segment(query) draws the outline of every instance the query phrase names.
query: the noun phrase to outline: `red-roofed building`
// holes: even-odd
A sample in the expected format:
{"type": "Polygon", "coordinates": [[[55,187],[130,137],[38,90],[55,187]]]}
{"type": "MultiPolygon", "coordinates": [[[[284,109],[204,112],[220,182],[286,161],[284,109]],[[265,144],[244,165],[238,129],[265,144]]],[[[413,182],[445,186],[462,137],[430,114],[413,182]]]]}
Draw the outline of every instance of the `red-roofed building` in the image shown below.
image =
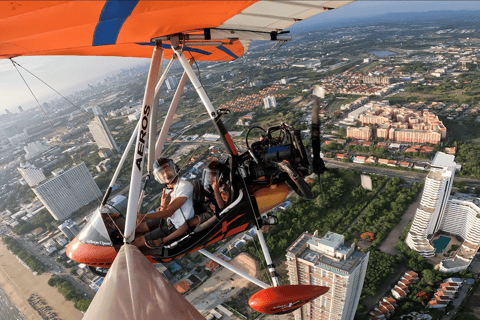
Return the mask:
{"type": "Polygon", "coordinates": [[[373,145],[373,142],[369,141],[364,141],[360,144],[364,147],[369,147],[373,145]]]}
{"type": "Polygon", "coordinates": [[[425,146],[424,146],[420,149],[420,153],[429,153],[433,152],[434,148],[433,147],[425,146]]]}
{"type": "Polygon", "coordinates": [[[405,279],[401,280],[397,283],[405,285],[407,287],[409,287],[411,284],[412,283],[408,280],[405,279]]]}
{"type": "Polygon", "coordinates": [[[378,305],[378,310],[388,318],[389,316],[389,312],[387,308],[385,307],[380,305],[379,307],[378,305]]]}
{"type": "Polygon", "coordinates": [[[395,166],[397,166],[397,162],[399,161],[395,160],[388,160],[387,166],[397,167],[395,166]]]}
{"type": "Polygon", "coordinates": [[[390,312],[394,311],[395,310],[394,306],[389,303],[388,303],[383,302],[379,304],[384,307],[390,312]]]}
{"type": "Polygon", "coordinates": [[[378,159],[378,164],[385,165],[387,165],[389,160],[387,159],[378,159]]]}
{"type": "Polygon", "coordinates": [[[377,310],[373,312],[373,315],[377,317],[379,319],[385,319],[385,315],[381,312],[377,310]]]}
{"type": "Polygon", "coordinates": [[[326,141],[325,141],[323,145],[326,146],[330,145],[330,144],[334,143],[334,141],[328,140],[326,141]]]}
{"type": "Polygon", "coordinates": [[[377,160],[376,157],[371,156],[364,162],[366,163],[370,163],[375,164],[377,160]]]}
{"type": "Polygon", "coordinates": [[[453,148],[445,148],[445,153],[455,155],[456,151],[456,147],[451,147],[453,148]]]}
{"type": "Polygon", "coordinates": [[[408,286],[407,286],[400,282],[398,282],[396,286],[398,287],[407,293],[409,292],[408,286]]]}
{"type": "Polygon", "coordinates": [[[453,288],[457,287],[458,289],[459,285],[457,283],[449,282],[447,283],[442,283],[439,285],[443,288],[444,287],[455,287],[453,288]]]}
{"type": "Polygon", "coordinates": [[[190,290],[190,286],[186,281],[182,281],[174,285],[174,287],[179,293],[183,294],[189,291],[190,290]]]}
{"type": "Polygon", "coordinates": [[[397,299],[401,299],[405,297],[407,295],[406,292],[396,286],[395,288],[391,290],[392,295],[397,299]]]}
{"type": "Polygon", "coordinates": [[[349,157],[348,153],[344,153],[344,154],[337,153],[336,156],[337,159],[349,159],[349,157]]]}
{"type": "Polygon", "coordinates": [[[409,162],[400,162],[400,166],[403,167],[407,168],[411,168],[413,167],[413,163],[409,162]]]}
{"type": "Polygon", "coordinates": [[[408,147],[405,151],[405,152],[410,153],[415,153],[419,150],[417,150],[411,147],[409,149],[408,147]]]}
{"type": "Polygon", "coordinates": [[[356,163],[365,163],[366,159],[366,157],[362,156],[356,156],[353,158],[353,162],[356,163]]]}
{"type": "Polygon", "coordinates": [[[411,276],[416,280],[420,279],[418,278],[418,274],[416,272],[412,271],[408,271],[404,273],[406,274],[404,275],[408,275],[411,276]]]}
{"type": "Polygon", "coordinates": [[[209,271],[213,273],[214,272],[218,269],[220,265],[216,262],[212,260],[211,260],[205,264],[205,266],[209,271]]]}
{"type": "Polygon", "coordinates": [[[382,300],[385,302],[387,302],[392,305],[395,306],[397,305],[396,300],[390,297],[387,297],[382,300]]]}
{"type": "Polygon", "coordinates": [[[382,142],[378,142],[376,146],[377,148],[381,148],[385,149],[388,148],[389,144],[390,143],[382,142]]]}

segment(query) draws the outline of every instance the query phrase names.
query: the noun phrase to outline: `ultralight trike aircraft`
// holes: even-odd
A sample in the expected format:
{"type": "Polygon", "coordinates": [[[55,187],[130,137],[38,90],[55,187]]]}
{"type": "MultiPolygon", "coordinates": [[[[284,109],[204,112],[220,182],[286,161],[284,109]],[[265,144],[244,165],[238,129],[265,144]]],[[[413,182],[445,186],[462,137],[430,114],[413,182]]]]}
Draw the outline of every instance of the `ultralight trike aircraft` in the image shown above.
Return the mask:
{"type": "MultiPolygon", "coordinates": [[[[300,131],[285,123],[269,128],[254,127],[263,131],[261,139],[251,141],[249,130],[246,139],[247,151],[239,152],[222,121],[222,117],[230,111],[225,109],[216,110],[192,68],[194,60],[215,61],[230,61],[240,57],[247,51],[251,40],[288,41],[291,34],[284,30],[299,21],[347,4],[353,1],[264,1],[141,1],[47,2],[27,1],[0,3],[0,22],[9,32],[1,34],[0,57],[11,58],[24,55],[91,55],[147,57],[153,52],[139,121],[130,139],[100,206],[82,231],[68,246],[67,255],[70,259],[86,264],[93,270],[112,267],[121,246],[127,246],[134,240],[137,217],[151,176],[155,159],[159,158],[186,82],[190,80],[220,136],[228,155],[231,204],[200,225],[189,229],[187,233],[158,249],[148,249],[142,253],[152,263],[167,262],[197,251],[255,283],[264,289],[251,297],[250,306],[259,312],[279,314],[291,312],[326,292],[329,288],[310,285],[281,286],[261,230],[262,225],[276,224],[276,217],[266,214],[285,200],[290,188],[303,198],[312,199],[312,193],[304,178],[311,173],[322,174],[326,169],[320,155],[320,129],[318,115],[320,100],[324,93],[319,87],[314,90],[314,105],[312,117],[312,156],[304,146],[300,131]],[[252,228],[256,230],[267,264],[273,287],[237,269],[204,249],[217,242],[252,228]],[[108,203],[115,181],[135,141],[134,152],[124,231],[114,227],[120,212],[108,203]],[[157,139],[156,135],[160,89],[174,61],[178,61],[184,71],[157,139]],[[145,159],[147,164],[145,177],[143,173],[145,159]],[[163,63],[166,59],[170,60],[164,69],[163,63]]],[[[194,187],[194,205],[197,215],[205,199],[201,183],[192,180],[194,187]]]]}

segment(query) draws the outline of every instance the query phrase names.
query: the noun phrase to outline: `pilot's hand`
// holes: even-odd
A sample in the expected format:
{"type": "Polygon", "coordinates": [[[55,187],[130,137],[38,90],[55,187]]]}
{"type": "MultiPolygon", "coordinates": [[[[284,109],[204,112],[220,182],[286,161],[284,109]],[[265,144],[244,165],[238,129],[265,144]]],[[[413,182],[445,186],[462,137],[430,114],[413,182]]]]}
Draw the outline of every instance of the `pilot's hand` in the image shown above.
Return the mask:
{"type": "Polygon", "coordinates": [[[166,193],[165,189],[163,189],[161,197],[161,205],[159,209],[163,207],[165,207],[164,208],[168,206],[171,200],[171,197],[169,193],[166,193]]]}
{"type": "Polygon", "coordinates": [[[212,185],[213,190],[218,190],[219,185],[219,181],[215,178],[213,178],[212,185]]]}

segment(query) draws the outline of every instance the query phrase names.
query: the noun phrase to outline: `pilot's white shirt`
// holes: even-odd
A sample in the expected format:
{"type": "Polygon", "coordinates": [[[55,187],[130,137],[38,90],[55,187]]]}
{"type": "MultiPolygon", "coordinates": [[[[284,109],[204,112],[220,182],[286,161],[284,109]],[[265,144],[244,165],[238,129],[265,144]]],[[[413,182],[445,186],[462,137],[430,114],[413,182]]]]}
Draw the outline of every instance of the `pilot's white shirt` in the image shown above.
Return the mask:
{"type": "Polygon", "coordinates": [[[194,217],[194,211],[192,198],[193,192],[193,185],[189,182],[182,178],[180,178],[172,191],[171,189],[166,189],[166,191],[171,197],[170,204],[176,197],[187,197],[187,199],[183,205],[177,210],[175,212],[172,216],[167,218],[168,224],[173,224],[177,230],[178,229],[187,222],[185,221],[194,217]]]}

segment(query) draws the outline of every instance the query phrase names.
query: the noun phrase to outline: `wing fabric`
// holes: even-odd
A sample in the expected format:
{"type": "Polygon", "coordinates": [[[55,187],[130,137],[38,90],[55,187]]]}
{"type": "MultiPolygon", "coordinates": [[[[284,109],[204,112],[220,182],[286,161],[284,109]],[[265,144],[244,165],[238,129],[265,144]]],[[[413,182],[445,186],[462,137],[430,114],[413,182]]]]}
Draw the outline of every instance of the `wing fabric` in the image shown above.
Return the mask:
{"type": "Polygon", "coordinates": [[[173,319],[191,320],[206,319],[178,292],[168,282],[153,266],[149,261],[135,246],[126,244],[122,246],[100,288],[96,294],[85,315],[82,320],[98,319],[107,320],[124,320],[173,319]]]}
{"type": "MultiPolygon", "coordinates": [[[[140,0],[120,1],[32,1],[0,1],[0,59],[28,55],[71,55],[151,57],[152,47],[151,39],[179,33],[189,33],[195,31],[212,28],[270,33],[283,30],[297,22],[323,12],[345,5],[353,1],[269,1],[265,0],[243,1],[144,1],[140,0]]],[[[223,61],[233,60],[243,55],[245,50],[241,41],[236,40],[230,45],[191,46],[190,52],[196,60],[223,61]]],[[[172,52],[167,49],[165,57],[170,59],[172,52]]],[[[252,39],[239,39],[245,42],[252,39]]]]}

